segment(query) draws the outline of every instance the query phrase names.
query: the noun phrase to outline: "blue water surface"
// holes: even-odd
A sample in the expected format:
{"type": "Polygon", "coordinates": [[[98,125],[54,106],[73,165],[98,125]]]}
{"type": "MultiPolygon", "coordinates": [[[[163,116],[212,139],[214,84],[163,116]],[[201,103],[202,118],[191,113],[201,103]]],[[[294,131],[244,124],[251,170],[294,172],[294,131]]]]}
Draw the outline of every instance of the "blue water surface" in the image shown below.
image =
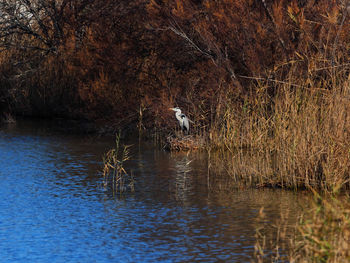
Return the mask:
{"type": "Polygon", "coordinates": [[[279,192],[246,190],[235,193],[223,193],[219,191],[212,191],[208,185],[205,159],[196,161],[185,154],[174,155],[151,147],[133,146],[132,158],[127,165],[128,171],[132,171],[136,179],[136,191],[122,196],[103,186],[100,170],[103,153],[113,145],[113,139],[104,139],[96,137],[61,133],[40,125],[28,123],[2,127],[0,134],[0,262],[249,262],[254,252],[256,220],[259,208],[264,204],[271,216],[277,216],[281,206],[294,202],[293,195],[279,192]]]}

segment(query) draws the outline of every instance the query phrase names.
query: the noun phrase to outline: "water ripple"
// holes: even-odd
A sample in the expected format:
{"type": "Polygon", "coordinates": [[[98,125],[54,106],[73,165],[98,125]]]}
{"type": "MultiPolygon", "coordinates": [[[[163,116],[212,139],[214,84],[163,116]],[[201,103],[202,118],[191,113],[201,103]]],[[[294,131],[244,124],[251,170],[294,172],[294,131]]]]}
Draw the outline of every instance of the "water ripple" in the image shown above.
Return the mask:
{"type": "Polygon", "coordinates": [[[167,153],[148,148],[133,153],[134,158],[127,164],[127,169],[133,169],[137,182],[136,192],[123,197],[119,197],[101,187],[101,178],[98,172],[101,164],[102,152],[113,143],[109,140],[96,142],[95,138],[57,134],[49,130],[33,128],[29,129],[11,129],[0,131],[0,253],[2,262],[207,262],[230,261],[249,262],[253,251],[256,218],[260,205],[268,205],[267,213],[274,217],[279,214],[279,206],[295,202],[293,195],[287,195],[277,192],[267,192],[245,191],[234,193],[210,192],[206,183],[206,174],[205,163],[189,159],[184,155],[172,156],[167,153]]]}

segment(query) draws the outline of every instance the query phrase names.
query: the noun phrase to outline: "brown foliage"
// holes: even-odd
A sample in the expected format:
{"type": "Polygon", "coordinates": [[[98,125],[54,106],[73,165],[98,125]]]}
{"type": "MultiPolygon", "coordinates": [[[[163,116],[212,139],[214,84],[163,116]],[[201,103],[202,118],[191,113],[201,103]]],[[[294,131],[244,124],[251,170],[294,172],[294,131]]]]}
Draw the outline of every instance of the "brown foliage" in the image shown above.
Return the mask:
{"type": "MultiPolygon", "coordinates": [[[[33,32],[11,31],[11,35],[2,38],[6,52],[2,52],[1,81],[11,80],[6,89],[13,91],[11,104],[17,112],[23,112],[23,105],[27,105],[27,112],[38,113],[44,108],[52,114],[86,117],[92,119],[105,119],[121,125],[143,121],[142,127],[167,127],[171,113],[167,111],[169,106],[179,106],[195,122],[193,132],[207,130],[216,123],[221,123],[224,105],[232,101],[239,105],[247,95],[256,96],[249,91],[255,87],[256,77],[283,81],[293,78],[294,84],[301,84],[311,69],[317,73],[316,82],[306,85],[320,87],[332,66],[347,63],[349,22],[341,1],[295,1],[280,0],[268,1],[218,1],[152,0],[118,1],[52,0],[42,7],[45,15],[31,28],[33,32]]],[[[274,95],[279,86],[275,82],[269,82],[269,94],[274,95]]]]}

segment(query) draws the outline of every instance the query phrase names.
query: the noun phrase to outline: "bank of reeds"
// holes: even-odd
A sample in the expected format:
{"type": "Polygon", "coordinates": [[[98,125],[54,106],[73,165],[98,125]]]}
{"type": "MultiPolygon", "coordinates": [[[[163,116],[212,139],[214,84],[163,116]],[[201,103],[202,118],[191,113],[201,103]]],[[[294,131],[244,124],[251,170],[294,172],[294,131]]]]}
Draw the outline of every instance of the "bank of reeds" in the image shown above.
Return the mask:
{"type": "Polygon", "coordinates": [[[238,111],[236,105],[228,106],[223,116],[223,124],[218,126],[211,142],[219,148],[232,153],[227,161],[233,164],[226,169],[234,177],[248,177],[258,185],[276,186],[295,189],[311,187],[333,192],[337,192],[341,189],[350,188],[350,90],[347,73],[341,72],[344,74],[333,75],[329,73],[323,76],[323,81],[316,80],[318,76],[308,76],[303,80],[296,77],[281,84],[276,85],[268,81],[258,81],[256,85],[259,94],[248,96],[238,111]],[[271,95],[268,90],[274,85],[275,94],[271,95]]]}
{"type": "Polygon", "coordinates": [[[130,153],[129,148],[131,147],[126,145],[122,146],[120,142],[120,134],[116,134],[115,147],[107,152],[103,158],[103,172],[104,186],[106,187],[109,185],[111,185],[114,192],[121,193],[125,192],[129,190],[132,192],[134,191],[134,185],[135,181],[132,173],[130,174],[126,171],[124,166],[126,161],[130,160],[130,153]]]}

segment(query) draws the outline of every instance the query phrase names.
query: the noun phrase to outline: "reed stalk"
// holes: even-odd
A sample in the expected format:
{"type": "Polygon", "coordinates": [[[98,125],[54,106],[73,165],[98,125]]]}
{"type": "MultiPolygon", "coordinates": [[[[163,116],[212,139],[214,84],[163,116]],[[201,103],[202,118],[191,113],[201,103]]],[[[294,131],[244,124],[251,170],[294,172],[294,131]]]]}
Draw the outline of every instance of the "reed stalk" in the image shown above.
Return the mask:
{"type": "MultiPolygon", "coordinates": [[[[256,186],[275,186],[294,189],[313,187],[328,192],[336,192],[350,188],[350,90],[347,79],[348,75],[340,72],[337,76],[332,77],[331,73],[320,83],[317,74],[309,76],[302,85],[302,80],[294,76],[294,82],[274,84],[276,92],[273,96],[269,93],[271,82],[257,81],[257,95],[247,96],[239,109],[236,105],[228,104],[223,115],[222,121],[211,130],[214,139],[210,142],[217,148],[233,154],[225,157],[225,164],[232,177],[239,178],[252,177],[256,186]],[[298,86],[292,84],[298,82],[298,86]]],[[[218,160],[220,166],[221,156],[218,160]]]]}
{"type": "Polygon", "coordinates": [[[106,188],[109,183],[112,187],[114,192],[124,193],[129,189],[132,193],[134,190],[135,181],[133,174],[126,171],[124,166],[126,161],[130,160],[130,145],[121,145],[120,140],[120,133],[116,134],[115,147],[106,153],[103,158],[103,173],[104,185],[106,188]]]}
{"type": "MultiPolygon", "coordinates": [[[[299,215],[297,223],[293,226],[288,225],[288,211],[281,213],[280,221],[272,226],[275,230],[272,232],[268,230],[269,225],[262,223],[257,223],[255,239],[256,238],[254,258],[256,262],[329,262],[335,263],[342,262],[349,262],[350,258],[350,215],[349,196],[322,196],[313,189],[314,197],[310,203],[301,205],[302,209],[299,215]]],[[[262,208],[259,213],[257,219],[260,222],[265,222],[265,215],[262,208]]]]}

